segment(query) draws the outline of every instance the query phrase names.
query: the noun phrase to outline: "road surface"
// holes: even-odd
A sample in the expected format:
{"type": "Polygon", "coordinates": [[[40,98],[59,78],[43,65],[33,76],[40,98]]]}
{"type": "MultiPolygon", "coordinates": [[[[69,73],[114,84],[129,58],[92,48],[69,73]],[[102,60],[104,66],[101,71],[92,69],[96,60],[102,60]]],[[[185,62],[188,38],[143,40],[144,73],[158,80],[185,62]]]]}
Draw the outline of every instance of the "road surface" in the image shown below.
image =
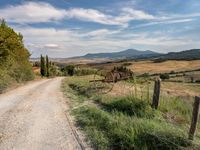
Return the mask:
{"type": "Polygon", "coordinates": [[[82,149],[81,145],[79,141],[75,135],[67,118],[65,111],[66,109],[62,93],[60,91],[61,81],[63,78],[58,78],[41,80],[30,83],[24,86],[8,92],[4,94],[0,95],[0,150],[77,150],[82,149]]]}

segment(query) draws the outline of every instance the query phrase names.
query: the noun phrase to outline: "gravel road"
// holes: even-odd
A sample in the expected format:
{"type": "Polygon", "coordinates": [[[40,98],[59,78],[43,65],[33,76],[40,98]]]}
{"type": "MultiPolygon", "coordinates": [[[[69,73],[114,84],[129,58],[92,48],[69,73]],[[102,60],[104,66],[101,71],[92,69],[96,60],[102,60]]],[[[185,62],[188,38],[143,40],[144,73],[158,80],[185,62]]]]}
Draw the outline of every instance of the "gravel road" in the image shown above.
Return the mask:
{"type": "Polygon", "coordinates": [[[60,89],[62,78],[58,78],[50,79],[46,79],[30,83],[24,86],[0,95],[0,150],[65,150],[77,150],[82,149],[81,145],[74,133],[65,112],[66,111],[63,96],[60,89]]]}

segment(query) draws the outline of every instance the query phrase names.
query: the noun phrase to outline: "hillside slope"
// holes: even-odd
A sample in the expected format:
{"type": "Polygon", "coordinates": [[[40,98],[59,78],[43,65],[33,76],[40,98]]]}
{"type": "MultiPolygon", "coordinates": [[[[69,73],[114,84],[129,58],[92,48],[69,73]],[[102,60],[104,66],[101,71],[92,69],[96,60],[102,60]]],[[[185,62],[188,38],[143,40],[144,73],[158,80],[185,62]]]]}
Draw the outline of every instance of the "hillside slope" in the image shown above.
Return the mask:
{"type": "Polygon", "coordinates": [[[119,51],[121,52],[105,53],[93,53],[95,54],[90,53],[83,56],[81,57],[86,58],[108,58],[115,59],[130,58],[145,58],[154,56],[158,56],[160,54],[149,50],[144,51],[140,51],[135,49],[127,49],[129,50],[119,51]]]}
{"type": "Polygon", "coordinates": [[[157,58],[161,59],[166,60],[168,59],[169,60],[191,60],[200,59],[200,49],[192,49],[190,50],[186,50],[179,52],[171,52],[167,54],[163,55],[157,58]]]}

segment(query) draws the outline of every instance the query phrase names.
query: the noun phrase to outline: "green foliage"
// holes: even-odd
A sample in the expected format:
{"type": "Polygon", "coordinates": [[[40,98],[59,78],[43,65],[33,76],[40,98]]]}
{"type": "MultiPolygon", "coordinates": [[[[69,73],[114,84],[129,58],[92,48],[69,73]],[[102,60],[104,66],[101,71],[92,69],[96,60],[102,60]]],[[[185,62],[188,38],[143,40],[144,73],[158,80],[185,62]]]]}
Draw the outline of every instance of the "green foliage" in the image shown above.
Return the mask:
{"type": "Polygon", "coordinates": [[[41,54],[40,65],[40,73],[42,77],[52,77],[64,75],[63,74],[61,71],[60,67],[59,67],[54,63],[49,61],[49,59],[47,55],[45,56],[47,57],[43,57],[41,54]]]}
{"type": "Polygon", "coordinates": [[[75,71],[75,66],[71,65],[67,65],[69,66],[66,66],[60,70],[64,73],[65,76],[70,75],[68,76],[73,76],[75,71]]]}
{"type": "Polygon", "coordinates": [[[164,74],[160,74],[160,78],[163,80],[169,79],[170,77],[168,73],[162,73],[164,74]]]}
{"type": "Polygon", "coordinates": [[[89,75],[96,74],[97,70],[92,68],[88,68],[84,67],[86,68],[76,67],[74,73],[74,74],[78,76],[89,75]]]}
{"type": "Polygon", "coordinates": [[[5,21],[2,21],[0,27],[0,74],[1,78],[0,79],[0,91],[1,91],[7,87],[7,86],[13,82],[19,82],[23,81],[32,80],[34,77],[32,70],[32,67],[29,61],[30,54],[26,48],[24,47],[23,40],[23,36],[19,33],[18,35],[12,28],[8,27],[5,21]]]}
{"type": "Polygon", "coordinates": [[[47,70],[45,58],[41,55],[40,66],[40,72],[42,77],[46,76],[47,74],[47,70]]]}
{"type": "Polygon", "coordinates": [[[132,96],[125,96],[127,97],[113,98],[103,99],[99,100],[100,104],[101,104],[107,108],[110,111],[116,110],[124,113],[131,116],[143,117],[152,118],[154,116],[154,112],[151,108],[149,104],[145,101],[140,100],[132,96]]]}
{"type": "Polygon", "coordinates": [[[194,82],[199,83],[200,83],[200,80],[197,80],[194,82]]]}
{"type": "Polygon", "coordinates": [[[181,124],[182,123],[189,123],[191,120],[192,108],[192,104],[188,101],[186,101],[178,97],[162,96],[160,97],[159,110],[165,114],[166,114],[166,118],[167,117],[174,122],[181,124]]]}
{"type": "Polygon", "coordinates": [[[49,77],[51,77],[60,76],[64,74],[62,73],[60,68],[53,63],[49,63],[52,65],[49,65],[49,77]]]}
{"type": "Polygon", "coordinates": [[[131,74],[131,70],[129,69],[125,66],[116,66],[118,67],[114,67],[112,71],[126,72],[130,72],[131,74]]]}
{"type": "Polygon", "coordinates": [[[149,102],[140,99],[133,96],[121,97],[115,97],[99,94],[95,91],[90,93],[88,99],[87,95],[87,91],[91,91],[92,85],[88,81],[93,76],[83,76],[79,77],[68,77],[65,82],[65,90],[67,96],[70,92],[70,98],[73,102],[72,110],[76,116],[77,122],[87,134],[95,149],[119,149],[152,150],[167,150],[192,149],[199,148],[198,142],[191,143],[187,139],[188,127],[187,127],[191,120],[191,110],[192,105],[187,101],[180,100],[180,98],[173,99],[173,97],[165,97],[161,96],[160,104],[158,110],[152,110],[150,106],[149,102]],[[80,94],[82,98],[80,101],[80,94]]]}
{"type": "Polygon", "coordinates": [[[94,145],[96,149],[117,149],[122,150],[126,149],[147,150],[145,149],[152,150],[176,150],[190,147],[190,142],[186,139],[184,134],[182,130],[177,128],[173,125],[160,120],[154,119],[138,118],[134,117],[134,118],[130,117],[116,111],[109,113],[102,110],[96,107],[85,106],[75,111],[77,115],[79,125],[83,127],[89,136],[94,145]],[[100,132],[102,134],[96,134],[100,132]]]}
{"type": "Polygon", "coordinates": [[[141,75],[138,77],[149,78],[150,76],[150,74],[149,73],[145,73],[141,75]]]}
{"type": "Polygon", "coordinates": [[[46,76],[49,77],[49,65],[50,65],[48,56],[46,54],[46,76]]]}
{"type": "Polygon", "coordinates": [[[97,94],[98,94],[99,90],[101,90],[103,88],[107,88],[104,84],[100,82],[95,84],[93,83],[91,83],[87,80],[93,79],[93,76],[91,75],[87,75],[89,76],[85,76],[79,77],[75,76],[69,80],[68,81],[68,85],[71,89],[75,91],[77,95],[85,97],[92,97],[97,94]]]}

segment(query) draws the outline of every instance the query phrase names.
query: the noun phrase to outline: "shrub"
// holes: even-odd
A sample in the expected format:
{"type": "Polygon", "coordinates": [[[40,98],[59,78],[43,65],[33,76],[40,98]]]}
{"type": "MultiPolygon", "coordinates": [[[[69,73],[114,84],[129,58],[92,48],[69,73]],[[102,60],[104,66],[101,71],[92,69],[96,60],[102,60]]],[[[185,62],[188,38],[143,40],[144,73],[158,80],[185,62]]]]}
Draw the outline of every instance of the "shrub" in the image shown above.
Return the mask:
{"type": "Polygon", "coordinates": [[[171,74],[175,74],[176,72],[172,70],[170,73],[171,74]]]}
{"type": "Polygon", "coordinates": [[[140,77],[149,78],[150,76],[150,74],[148,73],[143,73],[145,74],[141,74],[140,77]]]}
{"type": "Polygon", "coordinates": [[[194,82],[199,83],[200,83],[200,80],[197,80],[194,82]]]}
{"type": "Polygon", "coordinates": [[[123,63],[122,66],[131,66],[133,64],[129,62],[125,62],[127,63],[123,63]]]}
{"type": "Polygon", "coordinates": [[[84,68],[76,67],[74,71],[74,74],[78,76],[86,75],[90,75],[98,73],[97,72],[97,70],[92,68],[84,68]]]}
{"type": "Polygon", "coordinates": [[[170,78],[169,74],[165,73],[164,74],[160,74],[160,78],[163,80],[169,79],[170,78]]]}
{"type": "Polygon", "coordinates": [[[65,76],[70,75],[68,76],[73,76],[75,71],[75,66],[71,65],[67,65],[69,66],[66,66],[60,70],[64,73],[65,76]]]}

